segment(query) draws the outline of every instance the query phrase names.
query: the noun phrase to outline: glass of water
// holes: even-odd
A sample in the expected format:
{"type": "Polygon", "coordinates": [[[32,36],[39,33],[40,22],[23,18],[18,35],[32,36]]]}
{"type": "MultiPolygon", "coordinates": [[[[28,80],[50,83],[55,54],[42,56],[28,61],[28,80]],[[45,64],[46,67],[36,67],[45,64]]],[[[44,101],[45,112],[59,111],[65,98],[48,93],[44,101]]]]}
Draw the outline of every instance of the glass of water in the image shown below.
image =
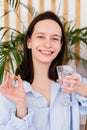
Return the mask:
{"type": "MultiPolygon", "coordinates": [[[[65,65],[60,65],[58,66],[57,67],[57,71],[59,79],[63,79],[70,75],[74,74],[76,71],[76,67],[75,66],[65,65]]],[[[65,106],[70,105],[70,106],[73,105],[72,96],[72,94],[69,94],[63,91],[63,95],[62,99],[63,97],[62,101],[63,100],[62,104],[65,106]]],[[[72,83],[68,83],[63,82],[60,84],[67,87],[71,87],[74,85],[72,83]]]]}

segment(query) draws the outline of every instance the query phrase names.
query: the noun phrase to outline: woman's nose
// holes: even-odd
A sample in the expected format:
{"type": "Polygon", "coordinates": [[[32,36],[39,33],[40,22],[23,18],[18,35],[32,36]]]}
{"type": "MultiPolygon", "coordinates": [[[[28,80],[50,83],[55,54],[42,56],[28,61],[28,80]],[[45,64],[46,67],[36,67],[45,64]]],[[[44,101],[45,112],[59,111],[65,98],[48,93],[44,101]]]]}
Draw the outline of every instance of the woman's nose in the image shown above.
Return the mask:
{"type": "Polygon", "coordinates": [[[49,47],[47,48],[51,47],[51,40],[48,38],[46,39],[45,40],[44,46],[49,47]]]}

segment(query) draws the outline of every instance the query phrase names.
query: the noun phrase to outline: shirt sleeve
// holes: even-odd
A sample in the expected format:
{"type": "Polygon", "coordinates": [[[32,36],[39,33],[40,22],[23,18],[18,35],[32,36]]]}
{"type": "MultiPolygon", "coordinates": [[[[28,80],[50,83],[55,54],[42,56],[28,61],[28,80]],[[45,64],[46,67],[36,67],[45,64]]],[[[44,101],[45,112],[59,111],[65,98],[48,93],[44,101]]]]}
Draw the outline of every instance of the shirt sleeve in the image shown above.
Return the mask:
{"type": "Polygon", "coordinates": [[[76,98],[77,98],[79,104],[80,112],[82,115],[87,115],[87,97],[84,97],[78,94],[76,94],[76,98]]]}
{"type": "Polygon", "coordinates": [[[30,109],[28,109],[28,113],[25,117],[21,119],[15,116],[15,105],[13,105],[13,103],[6,99],[4,96],[0,95],[0,130],[36,130],[35,126],[34,128],[33,120],[34,112],[30,109]]]}
{"type": "MultiPolygon", "coordinates": [[[[77,93],[76,92],[76,97],[79,103],[80,113],[83,115],[87,115],[87,97],[82,96],[77,93]]],[[[86,84],[87,84],[87,79],[78,74],[77,74],[79,77],[81,82],[82,82],[86,84]]]]}

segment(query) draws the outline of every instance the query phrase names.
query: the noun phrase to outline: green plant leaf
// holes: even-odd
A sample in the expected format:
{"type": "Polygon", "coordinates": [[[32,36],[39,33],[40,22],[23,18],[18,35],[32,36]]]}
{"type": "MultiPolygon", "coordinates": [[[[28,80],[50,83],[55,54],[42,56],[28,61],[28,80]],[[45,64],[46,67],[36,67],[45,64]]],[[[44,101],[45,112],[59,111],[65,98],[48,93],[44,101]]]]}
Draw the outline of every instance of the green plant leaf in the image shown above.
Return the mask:
{"type": "Polygon", "coordinates": [[[14,9],[16,9],[16,8],[18,4],[19,0],[6,0],[10,6],[14,9]]]}
{"type": "Polygon", "coordinates": [[[4,75],[5,65],[5,60],[2,65],[0,63],[0,85],[2,83],[4,75]]]}

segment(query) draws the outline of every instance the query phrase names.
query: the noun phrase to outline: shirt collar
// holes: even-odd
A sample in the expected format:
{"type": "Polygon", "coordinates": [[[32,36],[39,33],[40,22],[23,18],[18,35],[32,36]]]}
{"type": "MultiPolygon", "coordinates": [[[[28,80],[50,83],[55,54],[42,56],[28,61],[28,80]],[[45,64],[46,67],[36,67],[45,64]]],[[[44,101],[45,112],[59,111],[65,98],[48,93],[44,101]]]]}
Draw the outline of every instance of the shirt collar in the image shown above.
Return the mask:
{"type": "Polygon", "coordinates": [[[61,87],[60,84],[54,81],[52,81],[51,90],[51,101],[50,106],[52,106],[57,96],[59,91],[60,91],[61,87]]]}
{"type": "Polygon", "coordinates": [[[31,93],[35,96],[37,97],[41,96],[43,95],[41,95],[36,91],[34,90],[29,82],[25,81],[23,81],[23,83],[24,89],[26,93],[31,93]]]}

